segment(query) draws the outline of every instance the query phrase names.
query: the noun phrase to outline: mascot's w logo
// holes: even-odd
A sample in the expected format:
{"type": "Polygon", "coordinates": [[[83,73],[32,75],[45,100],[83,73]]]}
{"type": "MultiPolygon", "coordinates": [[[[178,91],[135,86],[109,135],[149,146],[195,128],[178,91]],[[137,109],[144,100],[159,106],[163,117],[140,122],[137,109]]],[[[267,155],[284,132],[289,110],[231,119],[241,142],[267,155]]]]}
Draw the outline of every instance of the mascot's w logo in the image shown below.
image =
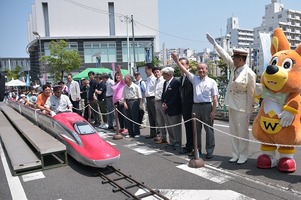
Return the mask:
{"type": "Polygon", "coordinates": [[[264,121],[263,124],[264,122],[264,126],[266,130],[272,129],[270,130],[275,131],[276,128],[279,123],[275,123],[273,124],[269,122],[264,121]]]}
{"type": "Polygon", "coordinates": [[[262,116],[260,118],[260,125],[263,131],[269,134],[275,134],[279,132],[282,128],[279,123],[280,123],[280,120],[278,119],[274,119],[262,116]]]}

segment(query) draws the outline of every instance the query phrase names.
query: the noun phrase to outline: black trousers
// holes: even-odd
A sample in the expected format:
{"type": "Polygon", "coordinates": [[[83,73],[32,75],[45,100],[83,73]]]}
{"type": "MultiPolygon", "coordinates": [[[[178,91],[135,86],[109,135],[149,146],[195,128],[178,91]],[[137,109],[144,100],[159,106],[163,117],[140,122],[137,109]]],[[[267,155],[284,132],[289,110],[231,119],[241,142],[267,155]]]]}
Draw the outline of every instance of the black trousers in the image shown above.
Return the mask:
{"type": "MultiPolygon", "coordinates": [[[[185,147],[189,150],[192,150],[193,148],[193,131],[192,120],[189,120],[191,121],[185,123],[186,142],[186,143],[185,147]]],[[[182,114],[184,121],[186,121],[192,118],[192,110],[193,102],[191,103],[182,103],[182,114]]]]}
{"type": "Polygon", "coordinates": [[[135,124],[140,122],[139,121],[139,104],[138,100],[126,100],[127,106],[128,104],[128,109],[125,110],[126,115],[128,119],[124,120],[126,121],[126,125],[130,136],[140,135],[140,129],[138,124],[135,124]],[[136,122],[136,123],[131,122],[133,121],[136,122]],[[129,118],[130,120],[128,120],[129,118]],[[130,121],[131,119],[132,121],[130,121]]]}
{"type": "MultiPolygon", "coordinates": [[[[125,124],[125,120],[123,116],[119,113],[116,115],[118,115],[119,127],[120,129],[124,129],[126,127],[125,124]]],[[[124,107],[123,103],[121,106],[119,102],[115,103],[115,106],[116,104],[118,110],[123,114],[125,115],[124,107]]]]}

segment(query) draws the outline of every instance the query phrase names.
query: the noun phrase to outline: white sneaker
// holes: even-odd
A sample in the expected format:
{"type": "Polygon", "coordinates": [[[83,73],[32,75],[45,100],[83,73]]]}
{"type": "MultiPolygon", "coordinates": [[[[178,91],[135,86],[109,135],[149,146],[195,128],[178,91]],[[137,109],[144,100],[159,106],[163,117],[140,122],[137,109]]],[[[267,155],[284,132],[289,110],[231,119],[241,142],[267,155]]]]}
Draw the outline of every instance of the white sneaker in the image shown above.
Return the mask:
{"type": "Polygon", "coordinates": [[[244,164],[247,160],[248,159],[239,158],[237,162],[237,164],[241,165],[244,164]]]}
{"type": "Polygon", "coordinates": [[[234,163],[238,161],[238,158],[234,157],[229,160],[230,163],[234,163]]]}
{"type": "Polygon", "coordinates": [[[108,124],[104,123],[99,127],[103,129],[108,129],[108,124]]]}
{"type": "Polygon", "coordinates": [[[133,137],[137,138],[140,138],[140,135],[136,135],[133,137]]]}
{"type": "Polygon", "coordinates": [[[125,138],[130,138],[130,136],[128,135],[126,135],[125,138]]]}

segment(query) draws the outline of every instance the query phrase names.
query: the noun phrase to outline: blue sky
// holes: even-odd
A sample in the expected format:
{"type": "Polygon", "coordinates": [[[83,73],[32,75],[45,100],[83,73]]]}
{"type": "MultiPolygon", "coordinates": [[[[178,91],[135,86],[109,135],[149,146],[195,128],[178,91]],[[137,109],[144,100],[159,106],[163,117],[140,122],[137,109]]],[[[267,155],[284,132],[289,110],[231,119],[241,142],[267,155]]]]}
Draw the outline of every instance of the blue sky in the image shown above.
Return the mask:
{"type": "MultiPolygon", "coordinates": [[[[166,48],[190,48],[200,51],[207,47],[212,48],[205,38],[206,31],[215,37],[225,35],[227,19],[232,16],[239,18],[239,23],[241,28],[251,29],[255,27],[260,26],[265,9],[265,5],[269,4],[272,0],[205,0],[189,0],[185,1],[175,0],[159,0],[159,18],[160,44],[165,43],[166,48]]],[[[28,43],[27,28],[27,22],[29,13],[31,13],[31,5],[35,0],[0,0],[0,57],[28,57],[26,51],[26,47],[28,43]]],[[[281,0],[285,8],[301,11],[301,0],[281,0]]]]}

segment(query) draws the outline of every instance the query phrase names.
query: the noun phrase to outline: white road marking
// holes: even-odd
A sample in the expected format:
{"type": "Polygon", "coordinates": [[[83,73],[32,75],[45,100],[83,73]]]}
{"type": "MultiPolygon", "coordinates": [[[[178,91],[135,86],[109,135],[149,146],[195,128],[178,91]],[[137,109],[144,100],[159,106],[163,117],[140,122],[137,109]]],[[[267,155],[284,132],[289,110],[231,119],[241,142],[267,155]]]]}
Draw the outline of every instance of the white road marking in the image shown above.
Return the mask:
{"type": "Polygon", "coordinates": [[[149,155],[155,153],[156,153],[160,150],[156,149],[150,148],[146,146],[145,145],[144,143],[136,142],[137,143],[132,143],[124,146],[135,151],[141,154],[145,155],[149,155]],[[140,145],[142,144],[143,146],[140,145]]]}
{"type": "Polygon", "coordinates": [[[3,165],[5,173],[8,183],[11,193],[12,199],[15,200],[27,200],[27,198],[23,187],[18,176],[14,177],[13,177],[11,173],[6,159],[3,150],[1,143],[0,144],[0,155],[3,165]]]}
{"type": "Polygon", "coordinates": [[[34,172],[36,173],[25,174],[27,175],[22,175],[22,178],[24,182],[26,182],[39,179],[45,178],[44,174],[41,172],[34,172]]]}
{"type": "MultiPolygon", "coordinates": [[[[255,200],[252,198],[248,197],[244,195],[231,190],[189,190],[169,189],[159,189],[160,193],[166,197],[173,200],[209,200],[207,199],[214,200],[222,200],[220,199],[235,200],[241,199],[248,200],[255,200]]],[[[148,197],[142,199],[144,200],[156,200],[161,199],[161,198],[153,196],[148,197]]],[[[137,195],[142,194],[148,192],[142,189],[140,189],[134,194],[137,195]]]]}
{"type": "Polygon", "coordinates": [[[184,170],[199,176],[206,179],[214,182],[220,184],[224,183],[228,181],[233,178],[229,176],[210,169],[204,167],[200,168],[192,168],[187,165],[187,164],[183,164],[176,167],[183,170],[184,170]]]}
{"type": "MultiPolygon", "coordinates": [[[[97,133],[100,137],[104,139],[109,138],[110,138],[115,134],[103,132],[97,132],[97,133]]],[[[113,146],[117,145],[116,144],[107,140],[105,141],[107,142],[113,146]]]]}
{"type": "Polygon", "coordinates": [[[132,150],[136,151],[141,154],[145,155],[149,155],[153,153],[156,153],[158,151],[156,150],[152,150],[148,148],[140,147],[139,148],[135,148],[132,150]]]}
{"type": "Polygon", "coordinates": [[[105,141],[108,142],[110,145],[115,146],[116,144],[107,140],[105,141]]]}

